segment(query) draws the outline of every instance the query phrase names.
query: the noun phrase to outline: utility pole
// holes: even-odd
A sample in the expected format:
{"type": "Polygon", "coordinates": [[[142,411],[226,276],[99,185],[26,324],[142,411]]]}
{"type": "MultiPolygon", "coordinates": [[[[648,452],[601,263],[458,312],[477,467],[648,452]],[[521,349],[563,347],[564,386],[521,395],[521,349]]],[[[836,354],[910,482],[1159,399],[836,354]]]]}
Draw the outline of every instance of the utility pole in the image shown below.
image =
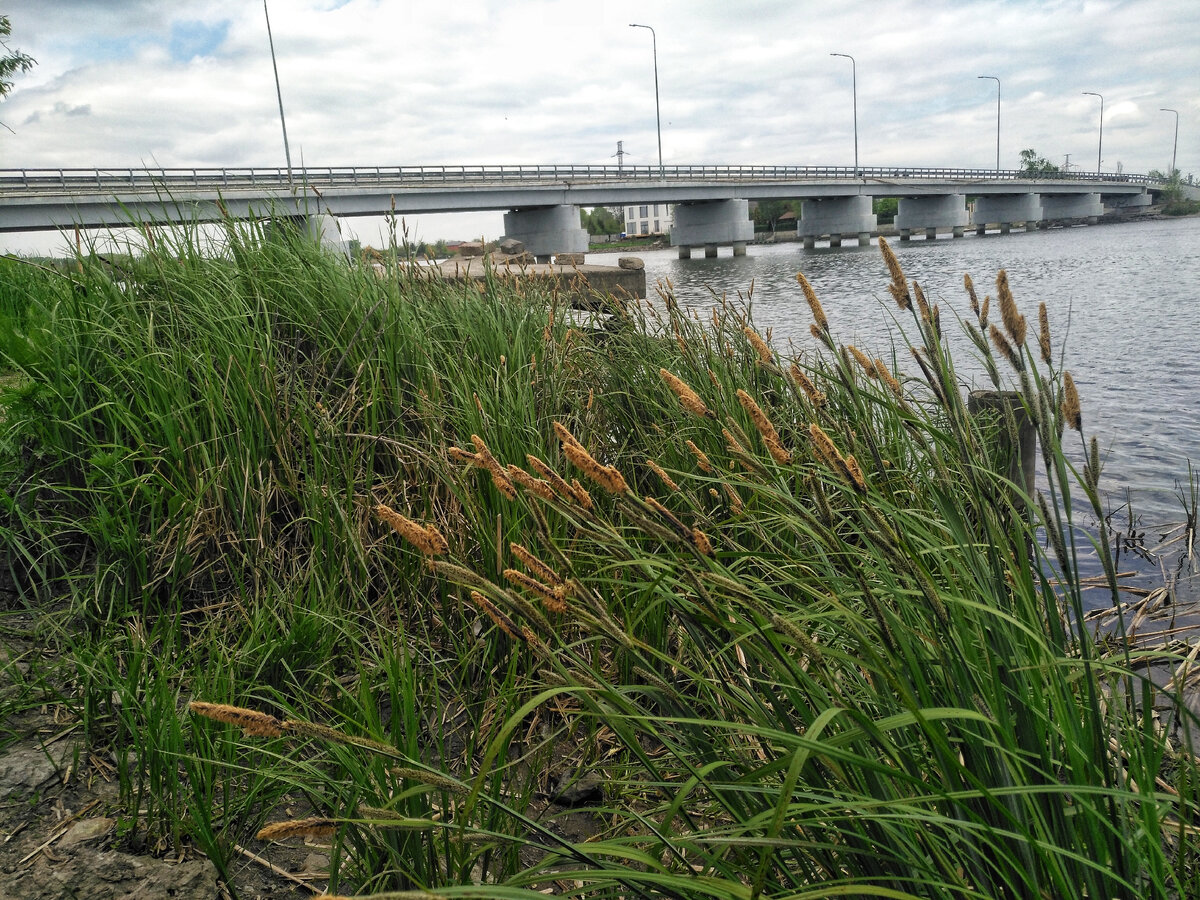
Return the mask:
{"type": "Polygon", "coordinates": [[[288,176],[289,188],[294,188],[290,152],[284,115],[278,71],[275,56],[267,6],[267,0],[263,0],[264,9],[273,68],[277,92],[277,96],[280,114],[288,176]]]}

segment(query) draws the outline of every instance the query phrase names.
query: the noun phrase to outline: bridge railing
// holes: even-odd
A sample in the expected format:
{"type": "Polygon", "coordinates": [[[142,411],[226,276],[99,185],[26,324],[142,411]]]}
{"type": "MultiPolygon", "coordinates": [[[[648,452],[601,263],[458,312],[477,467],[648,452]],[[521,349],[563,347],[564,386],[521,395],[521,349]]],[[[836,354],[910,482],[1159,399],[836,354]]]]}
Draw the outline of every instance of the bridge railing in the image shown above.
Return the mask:
{"type": "Polygon", "coordinates": [[[964,181],[1038,180],[1122,182],[1152,184],[1160,181],[1147,175],[1070,172],[1039,178],[1017,170],[1004,170],[927,167],[862,167],[770,165],[685,165],[647,166],[571,165],[499,165],[491,166],[436,166],[304,167],[289,171],[282,167],[220,168],[118,168],[88,169],[68,168],[0,169],[0,194],[55,192],[156,192],[180,188],[222,190],[267,188],[286,189],[291,184],[323,187],[418,187],[422,185],[532,183],[572,183],[667,180],[674,181],[792,181],[826,179],[928,179],[964,181]]]}

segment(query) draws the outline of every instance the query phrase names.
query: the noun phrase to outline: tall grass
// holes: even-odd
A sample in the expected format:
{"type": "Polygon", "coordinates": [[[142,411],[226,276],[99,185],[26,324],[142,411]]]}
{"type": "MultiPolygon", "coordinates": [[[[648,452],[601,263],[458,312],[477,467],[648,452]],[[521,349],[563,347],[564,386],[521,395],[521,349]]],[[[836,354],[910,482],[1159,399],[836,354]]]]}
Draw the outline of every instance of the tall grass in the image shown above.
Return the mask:
{"type": "Polygon", "coordinates": [[[450,896],[531,896],[546,891],[598,897],[1184,897],[1200,892],[1195,839],[1196,757],[1156,723],[1146,665],[1184,660],[1096,640],[1084,627],[1077,544],[1095,544],[1117,595],[1107,538],[1076,526],[1077,509],[1100,512],[1100,470],[1069,378],[1053,366],[1048,321],[1027,327],[1004,280],[962,323],[997,386],[1013,392],[1009,415],[971,414],[940,330],[955,317],[930,304],[884,248],[900,323],[887,361],[840,344],[807,280],[816,351],[787,359],[759,336],[746,310],[725,304],[700,317],[666,290],[655,302],[619,304],[602,328],[535,284],[450,285],[395,264],[380,278],[299,242],[230,230],[223,255],[201,255],[188,234],[120,270],[91,255],[70,278],[44,273],[2,351],[22,386],[8,393],[4,537],[30,603],[66,593],[56,635],[73,648],[93,740],[137,745],[142,769],[128,774],[130,805],[166,843],[198,842],[220,864],[277,812],[280,797],[302,797],[315,815],[262,836],[322,835],[333,842],[332,891],[426,890],[450,896]],[[1033,498],[1008,474],[1018,417],[1036,425],[1045,490],[1033,498]],[[583,777],[601,785],[581,809],[563,806],[562,786],[583,777]],[[568,837],[589,814],[592,836],[568,837]]]}

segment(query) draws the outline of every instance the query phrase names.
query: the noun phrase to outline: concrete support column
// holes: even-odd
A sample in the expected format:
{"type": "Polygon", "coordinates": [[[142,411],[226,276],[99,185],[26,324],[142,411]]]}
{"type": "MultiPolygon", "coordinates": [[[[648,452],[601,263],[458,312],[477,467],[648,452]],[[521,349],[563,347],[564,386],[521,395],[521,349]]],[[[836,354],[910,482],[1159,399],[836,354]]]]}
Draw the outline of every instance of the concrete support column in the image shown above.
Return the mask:
{"type": "Polygon", "coordinates": [[[899,198],[895,224],[902,234],[906,231],[924,230],[926,239],[931,240],[936,239],[937,228],[961,229],[968,223],[968,214],[965,203],[965,196],[961,194],[941,195],[899,198]]]}
{"type": "Polygon", "coordinates": [[[691,246],[678,246],[678,259],[691,259],[691,246]]]}
{"type": "Polygon", "coordinates": [[[1103,205],[1106,212],[1113,213],[1125,212],[1146,207],[1152,205],[1152,199],[1148,191],[1140,194],[1131,194],[1109,195],[1103,198],[1103,205]]]}
{"type": "Polygon", "coordinates": [[[1085,219],[1103,214],[1103,207],[1099,193],[1088,193],[1084,194],[1041,194],[1042,211],[1044,219],[1052,220],[1059,219],[1085,219]]]}
{"type": "Polygon", "coordinates": [[[871,197],[865,196],[852,196],[809,200],[802,201],[801,217],[798,223],[798,235],[805,239],[829,236],[831,246],[841,246],[842,235],[855,236],[873,232],[877,225],[876,217],[872,211],[871,197]]]}
{"type": "Polygon", "coordinates": [[[293,233],[297,232],[306,235],[318,243],[324,248],[343,254],[347,253],[347,246],[341,235],[337,220],[332,214],[316,214],[279,217],[271,220],[267,226],[267,235],[272,234],[282,229],[293,229],[293,233]]]}
{"type": "Polygon", "coordinates": [[[998,223],[1001,227],[1001,233],[1008,234],[1013,223],[1024,222],[1027,228],[1043,219],[1041,198],[1039,194],[1033,193],[1019,194],[993,195],[982,196],[977,199],[975,209],[975,222],[980,228],[990,223],[998,223]]]}
{"type": "Polygon", "coordinates": [[[561,253],[586,253],[589,245],[588,234],[580,225],[579,208],[571,204],[549,207],[538,207],[512,210],[504,215],[505,238],[512,238],[524,244],[527,252],[533,255],[538,262],[550,262],[551,257],[561,253]]]}
{"type": "Polygon", "coordinates": [[[728,200],[677,204],[674,209],[674,216],[671,231],[671,244],[680,248],[681,259],[685,248],[700,247],[704,247],[706,258],[716,257],[717,247],[732,245],[736,256],[739,243],[744,256],[746,243],[754,238],[753,223],[749,216],[748,200],[728,200]]]}
{"type": "Polygon", "coordinates": [[[743,241],[735,241],[733,244],[733,256],[745,256],[747,244],[743,241]]]}

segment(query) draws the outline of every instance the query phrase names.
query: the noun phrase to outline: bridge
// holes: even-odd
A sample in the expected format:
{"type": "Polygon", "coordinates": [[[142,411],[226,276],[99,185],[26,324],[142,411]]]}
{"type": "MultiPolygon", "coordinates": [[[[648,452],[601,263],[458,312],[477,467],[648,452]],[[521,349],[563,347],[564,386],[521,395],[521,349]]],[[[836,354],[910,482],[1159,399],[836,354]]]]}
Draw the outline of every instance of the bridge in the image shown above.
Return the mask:
{"type": "Polygon", "coordinates": [[[522,241],[538,259],[587,251],[588,235],[579,225],[579,207],[675,204],[671,241],[683,258],[698,246],[714,257],[718,246],[731,246],[740,255],[754,235],[748,204],[753,200],[801,199],[798,233],[807,247],[826,237],[834,247],[847,238],[866,243],[877,224],[872,208],[873,198],[899,198],[896,227],[903,241],[916,231],[932,238],[940,228],[960,237],[968,224],[967,196],[975,198],[973,224],[979,234],[992,224],[1001,230],[1059,220],[1094,222],[1104,215],[1150,204],[1161,183],[1147,176],[1073,173],[1038,179],[1020,171],[937,168],[713,165],[679,166],[500,165],[473,166],[245,168],[0,169],[0,232],[50,230],[286,217],[305,220],[324,241],[336,238],[330,217],[505,210],[505,235],[522,241]]]}

